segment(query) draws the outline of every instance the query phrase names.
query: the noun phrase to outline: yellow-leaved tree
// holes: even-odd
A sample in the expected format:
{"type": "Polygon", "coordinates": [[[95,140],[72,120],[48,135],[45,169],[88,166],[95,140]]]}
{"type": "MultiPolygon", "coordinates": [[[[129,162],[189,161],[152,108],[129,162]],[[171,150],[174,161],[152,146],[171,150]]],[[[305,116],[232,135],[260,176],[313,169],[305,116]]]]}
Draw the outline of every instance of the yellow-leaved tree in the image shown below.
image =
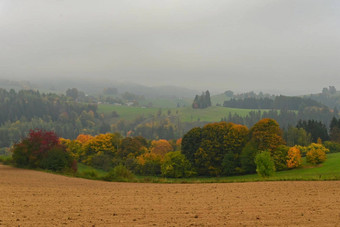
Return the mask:
{"type": "Polygon", "coordinates": [[[322,144],[312,143],[311,145],[307,147],[306,160],[309,163],[314,164],[318,164],[322,163],[327,159],[326,154],[328,151],[329,153],[329,149],[325,148],[322,144]]]}
{"type": "Polygon", "coordinates": [[[288,151],[287,166],[287,167],[291,169],[294,168],[301,166],[301,153],[300,149],[296,146],[293,146],[295,147],[291,147],[288,151]]]}

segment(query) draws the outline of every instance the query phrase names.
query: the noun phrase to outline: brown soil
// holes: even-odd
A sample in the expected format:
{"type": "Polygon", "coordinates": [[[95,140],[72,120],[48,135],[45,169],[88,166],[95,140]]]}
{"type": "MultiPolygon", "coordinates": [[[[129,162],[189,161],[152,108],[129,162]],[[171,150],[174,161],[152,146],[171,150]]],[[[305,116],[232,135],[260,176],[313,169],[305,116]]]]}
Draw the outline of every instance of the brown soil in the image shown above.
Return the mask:
{"type": "Polygon", "coordinates": [[[95,181],[67,177],[35,171],[18,169],[0,165],[0,226],[58,226],[62,225],[79,226],[340,226],[340,182],[271,182],[249,183],[201,184],[167,184],[115,183],[95,181]]]}

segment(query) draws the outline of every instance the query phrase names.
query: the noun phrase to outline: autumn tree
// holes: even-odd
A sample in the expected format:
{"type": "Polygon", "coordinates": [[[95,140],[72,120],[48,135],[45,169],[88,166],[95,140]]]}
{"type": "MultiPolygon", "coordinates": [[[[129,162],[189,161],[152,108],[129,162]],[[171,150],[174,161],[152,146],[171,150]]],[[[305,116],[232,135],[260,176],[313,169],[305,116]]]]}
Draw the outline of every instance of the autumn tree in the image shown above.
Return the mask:
{"type": "Polygon", "coordinates": [[[77,138],[75,139],[78,141],[82,144],[83,144],[92,139],[94,137],[91,135],[83,134],[79,134],[77,138]]]}
{"type": "Polygon", "coordinates": [[[182,138],[180,138],[176,140],[176,150],[181,150],[182,140],[182,138]]]}
{"type": "Polygon", "coordinates": [[[263,119],[258,122],[252,127],[250,131],[251,135],[251,139],[257,144],[257,149],[260,150],[265,150],[270,152],[274,150],[280,145],[286,144],[285,143],[282,137],[282,132],[280,128],[278,123],[275,120],[266,118],[268,119],[263,119]]]}
{"type": "Polygon", "coordinates": [[[100,134],[89,140],[83,145],[83,151],[81,157],[82,162],[89,165],[107,170],[113,166],[112,160],[117,153],[117,149],[118,149],[120,144],[121,138],[120,134],[116,133],[115,134],[111,133],[105,134],[100,134]]]}
{"type": "Polygon", "coordinates": [[[307,163],[315,164],[319,164],[324,162],[327,158],[326,153],[330,151],[321,144],[312,143],[311,145],[307,147],[306,159],[307,163]]]}
{"type": "Polygon", "coordinates": [[[287,163],[287,167],[291,169],[294,168],[301,166],[302,161],[301,160],[301,152],[299,148],[300,147],[295,146],[290,148],[289,147],[288,154],[287,163]]]}
{"type": "Polygon", "coordinates": [[[162,158],[161,156],[152,152],[145,152],[137,157],[137,163],[136,172],[143,175],[157,175],[161,174],[161,170],[162,158]]]}
{"type": "Polygon", "coordinates": [[[288,147],[284,145],[281,145],[276,148],[276,149],[271,151],[270,153],[272,157],[274,162],[275,168],[278,171],[285,170],[287,167],[287,163],[289,147],[288,147]]]}
{"type": "Polygon", "coordinates": [[[79,159],[82,152],[82,143],[81,143],[77,140],[73,140],[61,138],[59,140],[62,145],[66,147],[66,151],[71,154],[74,159],[78,161],[80,161],[80,159],[79,159]]]}
{"type": "Polygon", "coordinates": [[[118,154],[121,159],[123,160],[129,157],[136,157],[141,154],[144,153],[147,149],[147,142],[144,137],[138,136],[136,137],[127,137],[121,140],[120,149],[118,150],[118,154]]]}
{"type": "Polygon", "coordinates": [[[248,129],[244,126],[234,124],[232,123],[220,122],[218,123],[213,123],[205,125],[202,129],[198,128],[193,129],[183,136],[182,145],[182,152],[191,163],[197,171],[199,175],[212,175],[214,176],[224,174],[234,174],[240,165],[239,157],[242,149],[247,140],[248,133],[248,129]],[[224,161],[227,154],[229,160],[224,161]],[[223,171],[224,168],[229,169],[227,172],[223,171]]]}
{"type": "MultiPolygon", "coordinates": [[[[13,155],[13,162],[18,166],[22,167],[39,168],[48,169],[56,171],[60,171],[66,168],[71,168],[73,164],[73,159],[66,149],[60,142],[58,137],[53,131],[35,130],[31,130],[27,137],[23,139],[18,143],[14,145],[12,149],[13,155]]],[[[75,166],[74,166],[76,171],[76,164],[75,166]]]]}
{"type": "Polygon", "coordinates": [[[167,152],[173,151],[173,147],[171,145],[167,140],[161,139],[159,140],[155,140],[151,142],[151,147],[150,151],[155,154],[158,155],[160,155],[163,159],[167,152]]]}

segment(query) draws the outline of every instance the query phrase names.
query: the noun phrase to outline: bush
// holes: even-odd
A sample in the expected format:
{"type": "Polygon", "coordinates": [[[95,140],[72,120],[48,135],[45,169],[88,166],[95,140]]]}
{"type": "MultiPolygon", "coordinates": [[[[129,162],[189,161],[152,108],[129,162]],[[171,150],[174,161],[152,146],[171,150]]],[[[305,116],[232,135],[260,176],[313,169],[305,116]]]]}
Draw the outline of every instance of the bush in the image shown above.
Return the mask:
{"type": "Polygon", "coordinates": [[[191,171],[191,167],[190,163],[180,151],[176,151],[174,152],[170,152],[166,154],[162,165],[161,166],[161,172],[163,176],[168,177],[176,178],[187,177],[191,176],[194,173],[191,171]]]}
{"type": "Polygon", "coordinates": [[[104,180],[111,181],[129,181],[133,179],[134,177],[133,173],[124,166],[123,165],[119,165],[115,167],[104,177],[104,180]]]}
{"type": "Polygon", "coordinates": [[[300,166],[302,162],[301,159],[301,154],[300,150],[296,145],[295,147],[291,147],[288,151],[287,167],[291,169],[291,168],[295,168],[300,166]]]}
{"type": "Polygon", "coordinates": [[[63,149],[63,147],[57,146],[48,150],[46,157],[41,160],[40,166],[41,168],[50,170],[55,171],[61,171],[71,167],[73,163],[73,160],[70,154],[63,149]]]}
{"type": "Polygon", "coordinates": [[[313,143],[307,148],[306,159],[307,163],[310,163],[315,165],[318,164],[323,163],[326,159],[326,152],[330,151],[321,144],[317,144],[313,143]]]}
{"type": "Polygon", "coordinates": [[[270,154],[270,152],[264,151],[266,152],[262,152],[256,155],[255,160],[256,166],[256,172],[262,177],[266,177],[271,176],[274,174],[275,170],[275,165],[273,160],[270,154]]]}
{"type": "Polygon", "coordinates": [[[332,153],[336,153],[340,152],[340,143],[330,141],[326,141],[325,140],[324,145],[328,150],[329,148],[329,152],[332,153]]]}

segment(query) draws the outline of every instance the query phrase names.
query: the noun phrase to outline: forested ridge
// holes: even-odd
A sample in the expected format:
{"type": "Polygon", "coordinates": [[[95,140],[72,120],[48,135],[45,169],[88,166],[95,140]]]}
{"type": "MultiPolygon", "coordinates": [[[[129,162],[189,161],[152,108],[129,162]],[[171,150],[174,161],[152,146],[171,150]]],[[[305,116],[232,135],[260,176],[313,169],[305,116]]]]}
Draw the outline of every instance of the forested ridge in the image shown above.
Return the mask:
{"type": "Polygon", "coordinates": [[[0,146],[3,147],[9,146],[13,142],[26,135],[26,134],[30,129],[39,128],[56,131],[58,135],[68,138],[75,138],[80,132],[98,132],[98,125],[100,125],[100,121],[97,112],[97,105],[95,104],[78,103],[63,95],[49,94],[40,93],[39,91],[27,90],[21,90],[17,92],[12,89],[8,91],[0,88],[0,118],[0,146]]]}

